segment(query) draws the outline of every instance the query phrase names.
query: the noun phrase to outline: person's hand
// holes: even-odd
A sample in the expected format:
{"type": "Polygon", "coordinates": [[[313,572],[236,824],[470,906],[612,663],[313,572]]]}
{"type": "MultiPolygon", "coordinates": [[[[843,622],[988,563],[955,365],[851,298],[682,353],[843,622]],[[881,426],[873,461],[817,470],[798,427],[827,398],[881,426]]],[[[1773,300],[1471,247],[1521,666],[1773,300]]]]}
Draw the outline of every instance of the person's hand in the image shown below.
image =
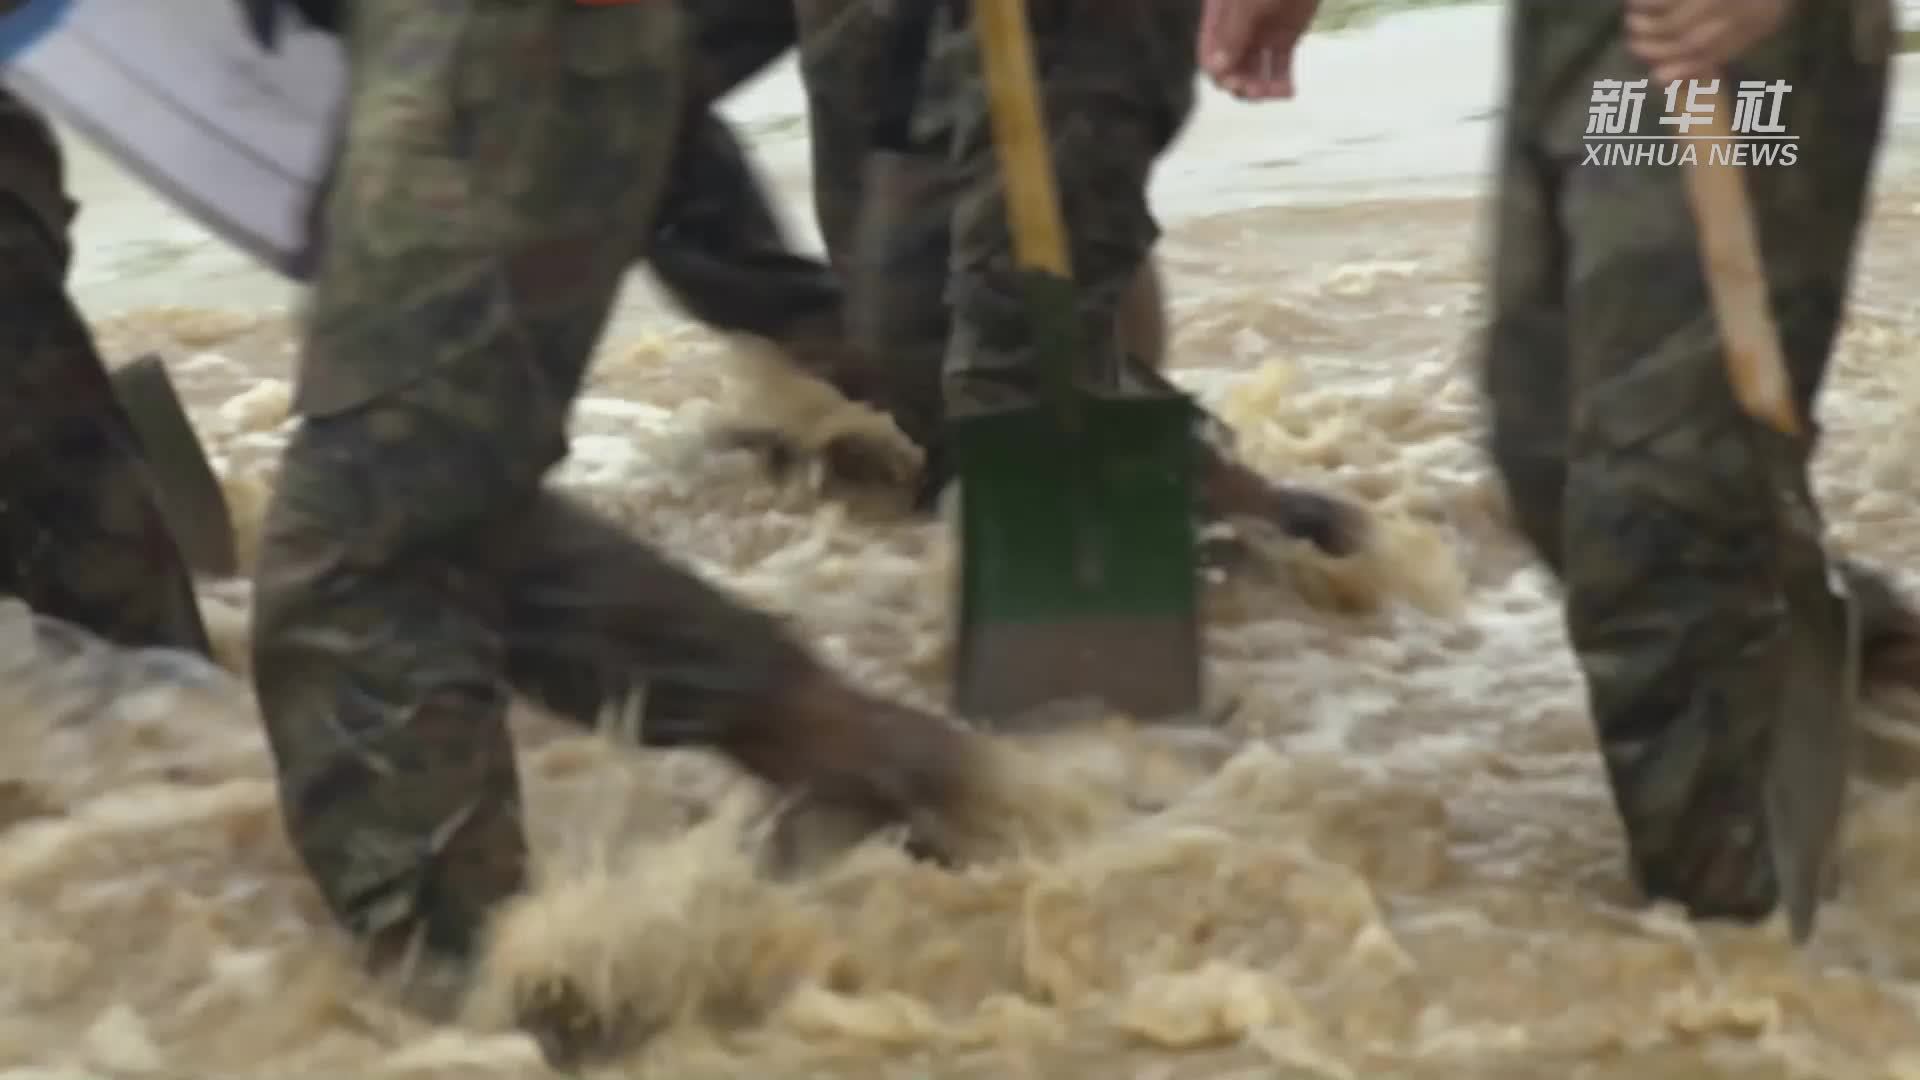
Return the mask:
{"type": "Polygon", "coordinates": [[[1199,40],[1199,64],[1220,88],[1244,100],[1288,99],[1294,97],[1293,62],[1295,49],[1319,7],[1319,0],[1206,0],[1199,40]]]}
{"type": "Polygon", "coordinates": [[[1791,0],[1626,0],[1626,29],[1629,47],[1650,69],[1656,83],[1717,78],[1724,67],[1781,26],[1791,0]]]}

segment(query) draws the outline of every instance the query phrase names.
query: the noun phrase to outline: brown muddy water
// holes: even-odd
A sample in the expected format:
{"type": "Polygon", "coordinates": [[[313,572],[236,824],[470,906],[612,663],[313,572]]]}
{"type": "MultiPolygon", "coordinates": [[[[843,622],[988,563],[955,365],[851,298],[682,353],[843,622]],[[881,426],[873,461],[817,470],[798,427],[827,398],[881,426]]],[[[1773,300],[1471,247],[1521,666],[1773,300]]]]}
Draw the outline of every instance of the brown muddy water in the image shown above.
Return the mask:
{"type": "MultiPolygon", "coordinates": [[[[1303,102],[1260,110],[1213,99],[1159,179],[1179,378],[1227,415],[1257,464],[1367,499],[1393,527],[1380,558],[1338,567],[1287,550],[1209,591],[1209,645],[1218,692],[1243,698],[1224,763],[1114,724],[1007,747],[1010,803],[963,873],[912,865],[876,842],[798,881],[756,873],[742,823],[760,792],[699,754],[632,754],[529,713],[518,716],[542,886],[506,920],[485,976],[455,1023],[425,1020],[394,989],[357,975],[281,837],[263,742],[242,682],[171,659],[26,645],[18,610],[0,613],[0,718],[0,1077],[509,1077],[547,1076],[531,1040],[498,1029],[501,1001],[521,986],[566,977],[659,1033],[605,1070],[618,1077],[1642,1078],[1920,1076],[1920,796],[1920,699],[1878,700],[1844,843],[1840,892],[1811,948],[1794,953],[1780,929],[1698,925],[1636,903],[1547,581],[1513,536],[1478,442],[1481,420],[1468,365],[1477,301],[1480,175],[1498,75],[1498,15],[1478,9],[1423,13],[1314,42],[1304,58],[1303,102]]],[[[724,342],[664,311],[643,282],[632,290],[581,409],[565,481],[730,588],[797,617],[833,661],[877,689],[934,701],[942,684],[949,548],[943,529],[793,485],[770,488],[747,460],[704,452],[701,433],[756,400],[724,342]]],[[[115,360],[159,348],[187,391],[245,529],[253,530],[286,425],[290,293],[77,149],[82,296],[115,360]]],[[[1838,546],[1889,566],[1920,591],[1920,382],[1908,374],[1920,323],[1920,183],[1910,159],[1916,99],[1903,92],[1840,358],[1825,402],[1819,481],[1838,546]]],[[[796,209],[807,177],[790,71],[777,73],[732,104],[796,209]]],[[[203,596],[233,663],[244,631],[245,586],[209,582],[203,596]]]]}

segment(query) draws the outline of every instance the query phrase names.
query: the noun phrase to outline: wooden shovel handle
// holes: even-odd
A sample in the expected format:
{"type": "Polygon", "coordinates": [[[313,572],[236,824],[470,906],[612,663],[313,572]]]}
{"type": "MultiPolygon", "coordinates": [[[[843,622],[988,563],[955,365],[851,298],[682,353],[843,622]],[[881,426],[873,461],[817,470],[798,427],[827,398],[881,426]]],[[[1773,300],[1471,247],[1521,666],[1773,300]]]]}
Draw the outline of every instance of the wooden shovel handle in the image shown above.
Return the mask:
{"type": "Polygon", "coordinates": [[[1729,378],[1737,400],[1749,414],[1786,435],[1799,435],[1803,432],[1771,308],[1747,191],[1739,166],[1714,159],[1709,147],[1726,145],[1732,135],[1722,107],[1728,96],[1722,94],[1703,133],[1711,138],[1701,145],[1703,159],[1687,166],[1687,185],[1712,302],[1719,326],[1729,378]]]}
{"type": "Polygon", "coordinates": [[[974,0],[972,7],[989,97],[992,126],[1006,191],[1010,227],[1017,262],[1024,268],[1044,271],[1063,278],[1072,277],[1067,237],[1051,160],[1024,0],[974,0]]]}

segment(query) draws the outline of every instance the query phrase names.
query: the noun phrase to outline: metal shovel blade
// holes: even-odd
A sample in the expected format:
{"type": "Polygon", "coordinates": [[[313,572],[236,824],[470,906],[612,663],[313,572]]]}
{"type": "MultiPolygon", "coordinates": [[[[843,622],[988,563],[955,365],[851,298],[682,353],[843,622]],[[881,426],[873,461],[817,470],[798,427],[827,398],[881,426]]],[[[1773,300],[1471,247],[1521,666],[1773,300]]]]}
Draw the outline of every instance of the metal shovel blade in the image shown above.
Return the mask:
{"type": "Polygon", "coordinates": [[[230,512],[222,489],[161,359],[148,354],[111,373],[115,394],[128,415],[147,462],[162,513],[189,567],[197,574],[227,578],[239,572],[237,548],[230,512]]]}
{"type": "Polygon", "coordinates": [[[1826,885],[1832,851],[1839,831],[1850,771],[1861,662],[1861,627],[1857,607],[1837,573],[1821,595],[1791,598],[1801,621],[1792,628],[1791,674],[1765,782],[1764,799],[1775,874],[1794,942],[1803,944],[1811,935],[1826,885]]]}
{"type": "Polygon", "coordinates": [[[1181,396],[1107,396],[1078,391],[1076,429],[1063,425],[1054,402],[954,420],[950,429],[958,468],[962,560],[957,631],[956,709],[969,718],[994,722],[1062,700],[1093,699],[1140,720],[1190,715],[1199,710],[1203,688],[1193,505],[1193,411],[1181,396]]]}

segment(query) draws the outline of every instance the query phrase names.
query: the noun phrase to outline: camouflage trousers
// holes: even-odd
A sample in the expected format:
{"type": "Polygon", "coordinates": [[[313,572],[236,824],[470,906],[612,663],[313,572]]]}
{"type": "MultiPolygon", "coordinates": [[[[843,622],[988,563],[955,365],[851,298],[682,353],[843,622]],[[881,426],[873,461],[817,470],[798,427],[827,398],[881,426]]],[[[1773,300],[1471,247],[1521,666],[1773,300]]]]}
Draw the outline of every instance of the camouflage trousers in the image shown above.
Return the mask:
{"type": "MultiPolygon", "coordinates": [[[[652,269],[684,309],[714,326],[774,340],[796,364],[854,398],[883,409],[930,454],[929,491],[943,480],[939,438],[945,403],[941,377],[957,321],[947,293],[982,276],[954,277],[954,238],[959,222],[990,249],[995,242],[992,199],[999,182],[967,28],[957,20],[941,26],[921,94],[900,85],[895,56],[905,5],[862,0],[708,0],[687,8],[694,28],[694,98],[655,242],[652,269]],[[736,141],[708,104],[763,68],[797,38],[808,106],[815,211],[831,267],[795,254],[736,141]],[[909,122],[918,113],[919,139],[909,148],[877,145],[882,120],[900,98],[909,122]]],[[[1135,292],[1121,311],[1117,338],[1141,346],[1129,373],[1154,379],[1162,336],[1156,280],[1139,270],[1157,234],[1145,205],[1145,175],[1191,109],[1196,4],[1183,0],[1169,6],[1083,7],[1082,18],[1107,31],[1097,49],[1081,37],[1070,61],[1049,70],[1051,111],[1067,117],[1056,141],[1062,159],[1083,162],[1095,128],[1134,136],[1099,148],[1130,161],[1119,169],[1095,162],[1064,172],[1062,185],[1098,175],[1105,186],[1068,188],[1070,225],[1092,253],[1081,264],[1089,319],[1103,321],[1096,343],[1115,341],[1116,277],[1135,292]],[[1138,178],[1131,196],[1115,176],[1138,178]]],[[[1026,335],[1025,314],[1001,274],[969,294],[1001,298],[999,336],[1016,342],[1026,335]]],[[[1044,8],[1039,26],[1058,32],[1071,4],[1044,8]]]]}
{"type": "MultiPolygon", "coordinates": [[[[689,0],[685,7],[690,26],[691,56],[689,122],[661,218],[663,229],[674,233],[688,216],[697,216],[716,238],[731,223],[739,236],[771,241],[784,252],[790,248],[778,227],[764,186],[752,172],[729,125],[713,114],[712,105],[798,46],[813,170],[814,209],[829,263],[844,271],[862,201],[861,176],[882,102],[890,91],[884,53],[888,31],[901,4],[864,0],[689,0]]],[[[654,271],[666,278],[656,249],[654,271]]]]}
{"type": "MultiPolygon", "coordinates": [[[[920,495],[928,501],[948,479],[944,419],[1031,385],[1031,321],[1012,256],[978,55],[961,5],[935,2],[931,27],[914,25],[909,7],[856,0],[799,0],[803,76],[813,119],[816,210],[847,291],[847,325],[857,355],[884,358],[884,393],[872,395],[927,453],[920,495]],[[925,58],[916,82],[909,73],[915,52],[925,58]]],[[[1085,342],[1100,373],[1130,388],[1176,393],[1161,371],[1166,337],[1159,277],[1150,257],[1159,233],[1148,206],[1148,179],[1158,158],[1177,136],[1192,108],[1199,4],[1043,0],[1030,8],[1058,183],[1070,237],[1085,342]]],[[[1232,457],[1225,428],[1203,413],[1199,440],[1202,499],[1210,515],[1257,515],[1331,550],[1347,550],[1360,516],[1313,491],[1269,483],[1232,457]]]]}
{"type": "Polygon", "coordinates": [[[71,622],[120,645],[210,652],[190,574],[161,511],[135,430],[118,400],[88,328],[65,289],[70,254],[68,227],[76,208],[65,194],[62,159],[51,130],[24,103],[0,89],[0,593],[15,594],[40,613],[71,622]]]}
{"type": "Polygon", "coordinates": [[[866,72],[841,62],[803,67],[812,103],[809,114],[815,170],[815,201],[827,247],[827,260],[801,254],[778,220],[768,191],[728,123],[716,113],[713,104],[793,48],[826,40],[826,51],[844,54],[845,24],[822,7],[871,14],[867,0],[797,3],[793,0],[702,0],[684,5],[691,29],[689,93],[680,140],[652,242],[650,269],[682,311],[719,330],[758,337],[776,346],[797,369],[824,380],[852,399],[898,413],[897,365],[884,364],[849,341],[843,283],[847,232],[860,195],[847,177],[857,178],[866,147],[861,108],[839,108],[846,99],[869,102],[877,87],[862,82],[866,72]],[[835,107],[822,108],[823,89],[835,107]]]}
{"type": "Polygon", "coordinates": [[[581,723],[640,682],[665,681],[676,690],[648,719],[650,744],[700,737],[812,658],[769,617],[731,602],[595,514],[544,488],[545,473],[564,456],[567,418],[618,287],[656,213],[681,113],[681,23],[673,4],[519,4],[485,0],[357,0],[349,30],[352,79],[344,154],[326,211],[330,241],[311,300],[295,405],[303,420],[285,455],[257,571],[253,669],[292,841],[337,917],[384,951],[412,941],[454,956],[468,952],[488,912],[526,880],[519,786],[505,715],[510,687],[545,701],[581,723]]]}
{"type": "MultiPolygon", "coordinates": [[[[1595,80],[1648,78],[1622,42],[1622,3],[1518,0],[1511,5],[1511,78],[1494,205],[1491,312],[1482,355],[1492,418],[1491,445],[1521,529],[1565,586],[1565,615],[1639,883],[1654,897],[1682,901],[1700,916],[1760,917],[1776,903],[1759,787],[1798,626],[1845,627],[1823,587],[1827,566],[1806,473],[1813,440],[1781,437],[1747,417],[1731,396],[1681,168],[1671,164],[1591,164],[1583,149],[1595,80]]],[[[1798,139],[1795,164],[1746,168],[1773,305],[1803,416],[1818,393],[1842,313],[1887,94],[1887,38],[1855,32],[1858,13],[1886,0],[1797,7],[1786,29],[1727,72],[1728,81],[1784,80],[1791,89],[1779,118],[1798,139]]],[[[1665,88],[1650,86],[1638,133],[1671,134],[1659,121],[1665,88]]]]}
{"type": "Polygon", "coordinates": [[[764,70],[794,46],[797,33],[792,0],[688,0],[682,6],[688,24],[689,60],[682,124],[649,253],[652,273],[689,314],[720,329],[778,340],[816,331],[818,324],[838,325],[840,296],[837,280],[824,263],[799,255],[778,221],[771,196],[733,129],[715,110],[718,101],[764,70]]]}
{"type": "MultiPolygon", "coordinates": [[[[681,310],[719,331],[755,336],[775,346],[797,369],[824,380],[847,396],[894,414],[913,437],[929,440],[938,417],[927,396],[937,392],[937,364],[925,374],[850,340],[845,286],[854,228],[862,203],[861,177],[876,103],[889,89],[872,62],[891,17],[871,0],[701,0],[682,5],[689,23],[689,90],[672,169],[651,241],[650,269],[681,310]],[[827,258],[802,255],[780,223],[769,192],[731,127],[715,110],[714,104],[796,46],[800,46],[814,168],[814,203],[827,258]]],[[[944,280],[943,251],[934,272],[944,280]]]]}
{"type": "MultiPolygon", "coordinates": [[[[1160,234],[1147,199],[1152,169],[1185,125],[1194,103],[1196,39],[1201,5],[1197,0],[1039,0],[1028,8],[1041,90],[1081,314],[1081,333],[1095,377],[1122,381],[1145,366],[1126,364],[1119,316],[1160,234]]],[[[976,38],[959,16],[965,5],[945,5],[933,32],[932,53],[914,128],[915,141],[944,153],[953,172],[947,227],[951,276],[946,289],[953,316],[945,355],[947,411],[965,411],[1031,392],[1036,381],[1031,322],[1013,248],[976,38]]]]}
{"type": "Polygon", "coordinates": [[[800,73],[808,105],[813,174],[814,210],[829,258],[843,275],[848,272],[865,195],[863,171],[874,148],[874,133],[888,101],[899,90],[892,84],[887,51],[889,33],[907,4],[857,0],[789,0],[797,13],[800,73]]]}
{"type": "MultiPolygon", "coordinates": [[[[878,358],[883,389],[869,394],[928,455],[920,496],[930,499],[947,478],[942,424],[949,412],[1028,384],[1030,322],[1012,259],[984,87],[964,6],[934,0],[932,28],[916,29],[905,5],[856,0],[798,0],[802,69],[812,120],[815,212],[847,293],[845,321],[857,355],[878,358]],[[917,83],[902,81],[909,51],[924,55],[917,83]]],[[[1047,114],[1088,343],[1095,364],[1167,390],[1157,373],[1164,338],[1157,282],[1148,259],[1159,232],[1147,207],[1147,177],[1191,110],[1198,2],[1095,4],[1078,0],[1047,0],[1031,7],[1047,114]]]]}
{"type": "MultiPolygon", "coordinates": [[[[653,271],[683,309],[713,326],[773,340],[800,366],[856,398],[884,408],[923,446],[934,441],[944,405],[938,375],[951,350],[959,367],[1021,371],[1027,331],[1024,307],[1013,278],[998,197],[999,177],[970,31],[956,18],[939,26],[918,117],[918,153],[877,156],[874,133],[892,96],[897,94],[889,50],[900,8],[864,0],[706,0],[688,5],[694,62],[687,116],[653,246],[653,271]],[[710,106],[797,42],[807,99],[816,214],[831,267],[795,253],[736,137],[710,106]],[[848,312],[848,289],[856,293],[858,312],[848,312]]],[[[1115,326],[1128,289],[1141,286],[1139,272],[1158,234],[1145,200],[1148,175],[1191,111],[1198,3],[1099,5],[1080,0],[1035,4],[1037,40],[1046,59],[1047,106],[1087,320],[1100,331],[1088,339],[1115,366],[1123,332],[1157,341],[1160,327],[1115,326]]],[[[1150,281],[1128,314],[1158,311],[1150,281]]]]}

